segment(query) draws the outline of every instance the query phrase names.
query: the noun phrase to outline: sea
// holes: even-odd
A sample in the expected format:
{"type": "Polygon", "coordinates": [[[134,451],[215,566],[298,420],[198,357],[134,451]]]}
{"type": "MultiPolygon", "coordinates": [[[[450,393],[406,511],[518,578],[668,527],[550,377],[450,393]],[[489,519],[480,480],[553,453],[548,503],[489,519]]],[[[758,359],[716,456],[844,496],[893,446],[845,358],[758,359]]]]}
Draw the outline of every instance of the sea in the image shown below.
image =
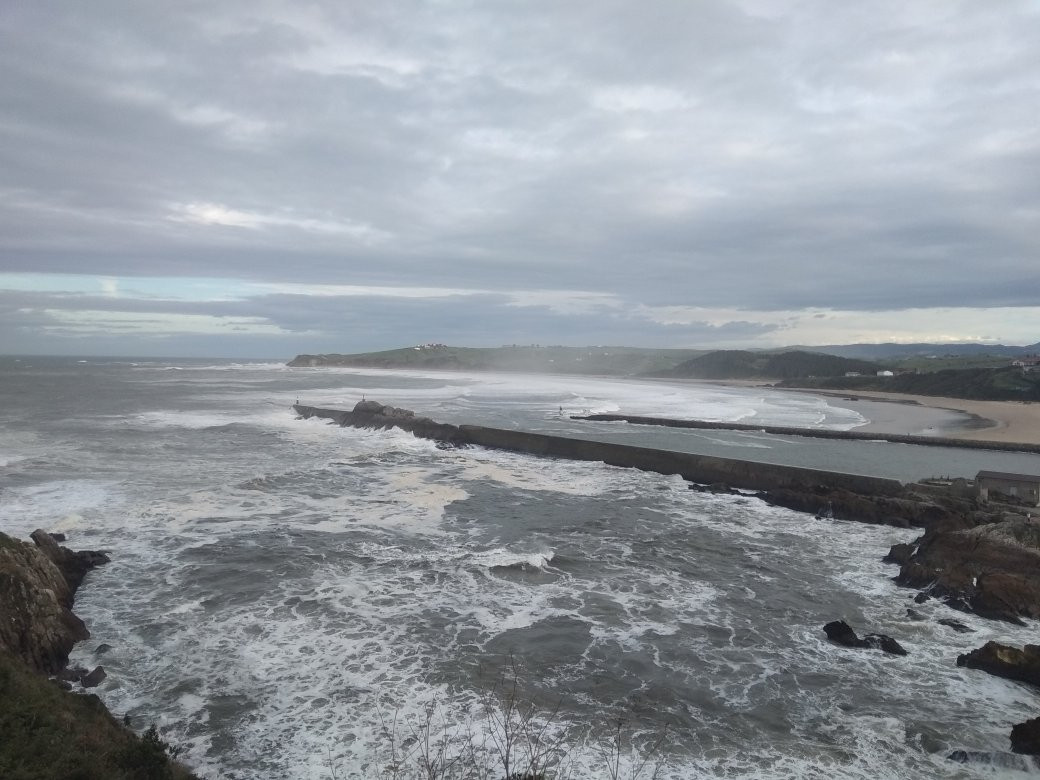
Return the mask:
{"type": "Polygon", "coordinates": [[[775,390],[611,378],[289,367],[281,362],[25,357],[0,358],[0,530],[25,539],[36,527],[65,534],[71,548],[107,550],[113,561],[88,574],[74,605],[92,635],[73,650],[72,663],[108,672],[97,692],[114,714],[142,732],[151,723],[201,777],[215,779],[477,777],[494,780],[526,770],[531,756],[551,758],[551,777],[686,780],[706,778],[1019,778],[1039,773],[1023,758],[1008,754],[1010,726],[1040,714],[1036,690],[956,665],[956,657],[993,639],[1018,646],[1039,640],[1036,622],[1020,627],[955,612],[893,584],[894,567],[880,561],[892,543],[913,541],[918,531],[830,520],[767,505],[753,495],[703,492],[674,476],[469,447],[445,448],[397,430],[356,430],[296,416],[292,404],[348,409],[363,398],[414,410],[440,421],[506,427],[910,479],[941,475],[970,476],[979,468],[1036,472],[1039,456],[721,431],[696,431],[572,420],[572,414],[611,412],[849,430],[870,422],[838,399],[775,390]],[[896,638],[909,652],[904,658],[830,645],[821,628],[834,619],[896,638]],[[965,765],[946,757],[958,749],[995,755],[965,765]],[[973,633],[959,633],[936,621],[947,616],[962,621],[973,633]]]}

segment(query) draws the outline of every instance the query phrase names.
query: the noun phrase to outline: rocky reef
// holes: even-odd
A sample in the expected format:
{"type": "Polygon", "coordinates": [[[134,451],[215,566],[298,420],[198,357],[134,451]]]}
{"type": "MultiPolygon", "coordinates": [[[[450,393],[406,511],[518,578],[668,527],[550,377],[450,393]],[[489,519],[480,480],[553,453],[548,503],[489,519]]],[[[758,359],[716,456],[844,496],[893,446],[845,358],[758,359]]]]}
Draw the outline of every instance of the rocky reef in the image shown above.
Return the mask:
{"type": "Polygon", "coordinates": [[[964,528],[950,525],[930,527],[909,551],[904,547],[892,548],[887,559],[902,565],[896,580],[901,585],[922,589],[923,596],[939,598],[953,608],[974,613],[987,618],[1022,624],[1024,618],[1040,618],[1040,523],[1019,515],[1008,515],[990,523],[984,514],[967,514],[962,517],[964,528]]]}

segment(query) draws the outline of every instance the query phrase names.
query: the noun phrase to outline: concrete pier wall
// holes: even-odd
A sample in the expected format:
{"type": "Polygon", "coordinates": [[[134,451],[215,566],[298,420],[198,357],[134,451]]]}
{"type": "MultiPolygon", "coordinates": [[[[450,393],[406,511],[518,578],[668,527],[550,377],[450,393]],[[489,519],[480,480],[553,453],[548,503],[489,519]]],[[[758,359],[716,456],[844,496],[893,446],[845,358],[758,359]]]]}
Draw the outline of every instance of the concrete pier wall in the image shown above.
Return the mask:
{"type": "Polygon", "coordinates": [[[689,420],[617,414],[595,414],[591,415],[574,415],[570,419],[606,422],[624,422],[632,424],[694,429],[763,432],[768,434],[844,440],[876,440],[917,445],[1034,453],[1040,453],[1040,444],[961,439],[903,434],[897,434],[774,426],[755,425],[742,423],[689,420]]]}
{"type": "Polygon", "coordinates": [[[456,445],[474,445],[546,457],[603,462],[609,465],[632,468],[668,475],[677,474],[690,481],[705,484],[723,483],[731,487],[753,490],[820,487],[846,490],[869,495],[898,495],[904,488],[899,481],[868,476],[725,458],[512,430],[469,425],[455,426],[412,415],[406,411],[383,406],[391,412],[386,415],[376,411],[381,406],[373,402],[362,402],[353,412],[296,405],[294,409],[303,417],[325,418],[342,426],[369,428],[400,428],[421,437],[456,445]]]}

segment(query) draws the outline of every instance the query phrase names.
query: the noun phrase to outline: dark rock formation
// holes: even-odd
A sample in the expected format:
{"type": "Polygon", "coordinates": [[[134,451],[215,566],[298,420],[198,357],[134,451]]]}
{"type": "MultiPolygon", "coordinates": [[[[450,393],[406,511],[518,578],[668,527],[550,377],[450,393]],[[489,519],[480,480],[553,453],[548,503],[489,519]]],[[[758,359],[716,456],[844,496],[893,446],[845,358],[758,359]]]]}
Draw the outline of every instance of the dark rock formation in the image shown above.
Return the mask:
{"type": "Polygon", "coordinates": [[[843,620],[838,620],[826,624],[823,629],[829,640],[838,644],[849,647],[879,649],[887,653],[897,655],[907,655],[907,651],[895,640],[887,635],[877,634],[870,634],[860,638],[850,626],[843,620]]]}
{"type": "Polygon", "coordinates": [[[348,419],[344,420],[341,424],[355,427],[383,429],[388,428],[398,428],[408,431],[421,438],[431,439],[450,444],[458,443],[460,439],[458,426],[438,423],[428,417],[416,416],[413,411],[381,404],[374,401],[361,401],[356,404],[348,419]]]}
{"type": "Polygon", "coordinates": [[[908,562],[916,549],[916,545],[904,543],[897,543],[891,547],[889,551],[884,557],[882,561],[886,563],[892,563],[902,565],[908,562]]]}
{"type": "MultiPolygon", "coordinates": [[[[828,488],[822,484],[808,488],[800,489],[789,488],[770,490],[759,495],[768,503],[823,517],[899,527],[919,527],[930,528],[940,525],[954,524],[959,527],[965,523],[962,517],[965,507],[952,500],[947,501],[948,506],[938,502],[934,496],[928,496],[906,489],[897,495],[866,493],[840,488],[828,488]]],[[[902,549],[908,545],[895,545],[888,555],[909,557],[910,552],[902,549]]]]}
{"type": "Polygon", "coordinates": [[[76,642],[89,636],[86,626],[70,611],[73,599],[73,591],[56,565],[40,549],[0,533],[0,648],[8,651],[37,671],[52,674],[61,670],[67,661],[68,653],[76,642]]]}
{"type": "Polygon", "coordinates": [[[944,599],[949,606],[990,618],[1021,624],[1023,617],[1040,618],[1040,526],[1019,515],[1006,519],[953,530],[931,530],[919,540],[916,551],[903,563],[896,581],[902,585],[926,589],[929,595],[944,599]]]}
{"type": "Polygon", "coordinates": [[[957,666],[982,670],[999,677],[1028,683],[1040,687],[1040,645],[1025,645],[1022,650],[991,641],[982,647],[961,655],[957,659],[957,666]]]}
{"type": "Polygon", "coordinates": [[[77,590],[88,572],[97,566],[110,562],[108,555],[98,551],[73,551],[58,545],[53,535],[39,529],[31,533],[31,538],[45,555],[58,567],[73,593],[77,590]]]}
{"type": "Polygon", "coordinates": [[[158,738],[140,737],[116,721],[94,694],[70,694],[71,682],[78,681],[85,687],[96,687],[106,676],[101,665],[89,672],[79,667],[67,668],[68,654],[75,642],[90,636],[84,625],[70,610],[76,589],[89,569],[109,559],[101,553],[75,553],[58,546],[53,537],[39,530],[31,535],[37,546],[0,534],[0,741],[0,775],[27,778],[102,778],[161,777],[170,780],[193,780],[195,775],[169,758],[168,746],[158,738]]]}
{"type": "Polygon", "coordinates": [[[107,556],[92,552],[78,554],[58,546],[48,534],[38,530],[32,534],[36,547],[0,533],[0,649],[7,650],[37,671],[52,674],[59,672],[67,662],[68,654],[76,642],[90,636],[83,622],[71,612],[75,592],[87,570],[97,563],[109,560],[107,556]]]}
{"type": "Polygon", "coordinates": [[[1012,750],[1017,753],[1036,755],[1040,755],[1040,716],[1013,726],[1010,737],[1012,750]]]}
{"type": "Polygon", "coordinates": [[[97,687],[107,676],[103,666],[99,665],[94,669],[80,678],[81,685],[85,688],[90,688],[97,687]]]}
{"type": "Polygon", "coordinates": [[[958,633],[973,633],[975,629],[972,629],[960,621],[948,618],[938,619],[939,624],[944,625],[951,628],[958,633]]]}

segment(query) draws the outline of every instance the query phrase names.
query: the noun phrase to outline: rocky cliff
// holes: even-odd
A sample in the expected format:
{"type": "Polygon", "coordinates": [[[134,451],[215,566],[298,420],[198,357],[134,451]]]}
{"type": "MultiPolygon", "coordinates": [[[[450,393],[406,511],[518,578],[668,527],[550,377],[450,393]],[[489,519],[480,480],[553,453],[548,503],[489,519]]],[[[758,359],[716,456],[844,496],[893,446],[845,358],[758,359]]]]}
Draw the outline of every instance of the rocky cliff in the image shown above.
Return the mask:
{"type": "Polygon", "coordinates": [[[33,535],[36,546],[12,538],[0,532],[0,650],[5,650],[39,672],[55,675],[65,667],[71,649],[76,642],[89,637],[86,627],[71,611],[75,591],[90,567],[109,560],[102,553],[92,552],[78,554],[59,546],[50,535],[37,530],[33,535]],[[68,578],[62,568],[69,572],[68,578]]]}
{"type": "MultiPolygon", "coordinates": [[[[90,636],[85,624],[71,612],[75,592],[90,569],[109,560],[104,553],[89,551],[75,552],[59,545],[54,537],[41,530],[32,533],[33,545],[0,533],[0,777],[22,780],[49,780],[53,778],[76,778],[80,780],[129,780],[137,778],[189,780],[195,776],[169,758],[167,746],[152,727],[141,737],[115,720],[96,695],[70,693],[65,669],[73,644],[90,636]],[[53,674],[67,679],[52,679],[53,674]]],[[[93,679],[103,678],[100,667],[91,673],[93,679]]]]}

